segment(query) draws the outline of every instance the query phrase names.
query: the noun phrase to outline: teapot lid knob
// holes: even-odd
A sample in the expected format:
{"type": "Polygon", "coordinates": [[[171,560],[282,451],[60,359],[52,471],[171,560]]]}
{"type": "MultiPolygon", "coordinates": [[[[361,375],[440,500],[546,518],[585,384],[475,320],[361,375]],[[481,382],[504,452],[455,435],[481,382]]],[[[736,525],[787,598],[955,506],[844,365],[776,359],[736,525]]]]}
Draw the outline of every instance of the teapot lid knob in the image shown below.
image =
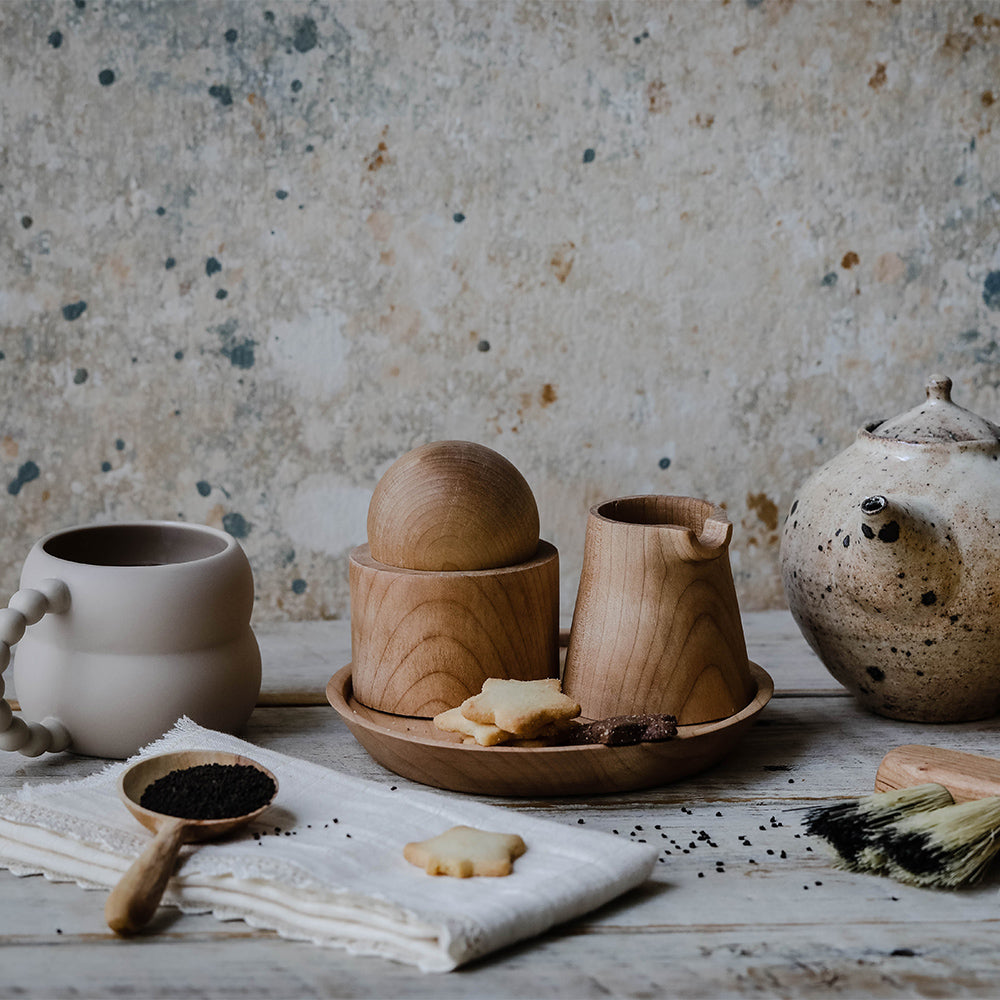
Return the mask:
{"type": "Polygon", "coordinates": [[[947,376],[935,374],[930,376],[925,386],[926,392],[926,396],[928,400],[937,400],[945,402],[951,402],[952,379],[947,376]]]}

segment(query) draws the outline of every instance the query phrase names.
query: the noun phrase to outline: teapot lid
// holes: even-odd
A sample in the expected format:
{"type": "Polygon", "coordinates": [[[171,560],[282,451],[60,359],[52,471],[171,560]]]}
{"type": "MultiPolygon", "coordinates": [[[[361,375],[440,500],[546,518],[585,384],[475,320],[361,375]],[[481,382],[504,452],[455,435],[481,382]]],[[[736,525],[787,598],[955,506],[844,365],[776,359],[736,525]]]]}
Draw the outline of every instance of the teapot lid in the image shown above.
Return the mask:
{"type": "Polygon", "coordinates": [[[943,375],[931,375],[926,384],[926,400],[916,407],[888,420],[867,428],[872,437],[915,443],[946,443],[1000,441],[1000,427],[951,401],[952,379],[943,375]]]}

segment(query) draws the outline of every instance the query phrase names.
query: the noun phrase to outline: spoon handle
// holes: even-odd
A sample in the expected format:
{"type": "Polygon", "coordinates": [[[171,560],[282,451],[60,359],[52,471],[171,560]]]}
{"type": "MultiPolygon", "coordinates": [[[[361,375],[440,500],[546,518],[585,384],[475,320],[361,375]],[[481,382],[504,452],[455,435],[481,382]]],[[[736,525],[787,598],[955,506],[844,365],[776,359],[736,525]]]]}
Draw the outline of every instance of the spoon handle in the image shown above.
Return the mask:
{"type": "Polygon", "coordinates": [[[178,819],[164,823],[144,851],[133,863],[109,895],[105,907],[105,919],[110,928],[120,935],[135,933],[151,919],[158,906],[168,881],[174,869],[179,851],[184,841],[185,822],[178,819]]]}

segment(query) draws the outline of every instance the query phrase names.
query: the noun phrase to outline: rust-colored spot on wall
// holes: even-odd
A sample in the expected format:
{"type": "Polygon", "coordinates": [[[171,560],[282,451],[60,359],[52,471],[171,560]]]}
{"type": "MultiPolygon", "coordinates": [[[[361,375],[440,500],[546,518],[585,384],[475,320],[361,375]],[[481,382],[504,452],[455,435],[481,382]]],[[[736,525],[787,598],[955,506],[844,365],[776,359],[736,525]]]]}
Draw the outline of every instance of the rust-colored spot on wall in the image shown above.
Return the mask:
{"type": "Polygon", "coordinates": [[[848,270],[860,263],[860,258],[858,254],[853,251],[848,251],[841,260],[841,265],[844,269],[848,270]]]}
{"type": "Polygon", "coordinates": [[[646,92],[649,112],[652,114],[668,112],[671,107],[671,102],[668,97],[666,91],[666,84],[661,80],[654,80],[647,85],[646,92]]]}
{"type": "Polygon", "coordinates": [[[17,458],[19,451],[19,447],[16,441],[9,435],[5,435],[0,442],[0,448],[5,456],[9,458],[17,458]]]}
{"type": "Polygon", "coordinates": [[[981,95],[981,102],[984,107],[991,107],[995,102],[995,97],[992,91],[988,90],[981,95]]]}
{"type": "Polygon", "coordinates": [[[886,64],[877,62],[875,71],[869,79],[868,84],[871,88],[878,90],[886,83],[886,64]]]}
{"type": "Polygon", "coordinates": [[[691,121],[692,125],[705,129],[711,128],[714,123],[714,115],[697,113],[691,121]]]}
{"type": "Polygon", "coordinates": [[[376,149],[369,157],[367,163],[367,169],[374,172],[378,170],[388,162],[390,162],[387,155],[388,149],[386,142],[382,139],[379,143],[376,149]]]}
{"type": "Polygon", "coordinates": [[[775,531],[778,524],[778,507],[765,493],[748,493],[746,498],[748,508],[756,513],[758,517],[769,531],[775,531]]]}
{"type": "Polygon", "coordinates": [[[546,383],[542,388],[540,395],[540,403],[543,408],[548,406],[555,402],[558,398],[554,387],[551,383],[546,383]]]}
{"type": "Polygon", "coordinates": [[[550,264],[558,280],[562,283],[566,281],[572,269],[575,259],[573,253],[575,246],[572,242],[569,241],[556,248],[550,260],[550,264]]]}

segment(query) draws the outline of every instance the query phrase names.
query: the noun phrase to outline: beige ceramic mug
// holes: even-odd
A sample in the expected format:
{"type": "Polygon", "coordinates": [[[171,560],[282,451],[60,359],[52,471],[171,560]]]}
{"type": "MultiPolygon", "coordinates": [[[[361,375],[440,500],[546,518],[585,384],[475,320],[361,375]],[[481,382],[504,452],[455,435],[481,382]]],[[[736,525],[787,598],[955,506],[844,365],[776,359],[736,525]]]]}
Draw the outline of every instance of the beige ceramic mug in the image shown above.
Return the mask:
{"type": "Polygon", "coordinates": [[[261,681],[261,656],[249,622],[253,605],[253,576],[245,552],[231,535],[209,527],[179,522],[144,521],[70,528],[51,533],[33,544],[22,568],[20,588],[0,614],[0,672],[9,665],[13,644],[16,693],[25,719],[14,716],[6,700],[0,700],[0,749],[17,751],[26,756],[67,749],[86,755],[124,758],[164,733],[183,715],[204,726],[230,732],[240,729],[254,708],[261,681]]]}
{"type": "Polygon", "coordinates": [[[563,680],[564,691],[581,704],[583,715],[594,719],[642,713],[672,714],[682,726],[725,719],[745,708],[755,694],[728,553],[733,527],[719,506],[696,498],[649,495],[613,499],[591,508],[587,524],[583,568],[572,623],[563,680]]]}

